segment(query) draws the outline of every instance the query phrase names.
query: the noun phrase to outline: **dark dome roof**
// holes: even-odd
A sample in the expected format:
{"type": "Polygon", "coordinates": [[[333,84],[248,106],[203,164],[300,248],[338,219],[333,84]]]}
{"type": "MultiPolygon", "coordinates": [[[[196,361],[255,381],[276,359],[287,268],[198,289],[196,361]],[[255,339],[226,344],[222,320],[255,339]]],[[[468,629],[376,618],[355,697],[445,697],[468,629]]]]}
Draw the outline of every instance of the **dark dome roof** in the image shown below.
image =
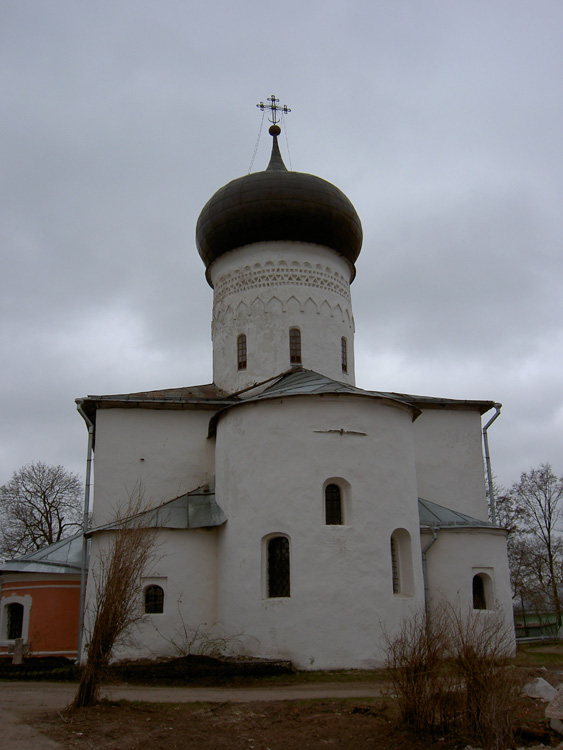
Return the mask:
{"type": "Polygon", "coordinates": [[[275,135],[269,167],[264,171],[250,174],[232,181],[217,191],[207,203],[200,214],[196,229],[196,242],[199,253],[207,268],[219,257],[229,251],[252,243],[281,240],[306,242],[330,247],[354,264],[362,245],[362,227],[354,206],[341,190],[321,178],[308,174],[288,171],[282,161],[275,135]]]}

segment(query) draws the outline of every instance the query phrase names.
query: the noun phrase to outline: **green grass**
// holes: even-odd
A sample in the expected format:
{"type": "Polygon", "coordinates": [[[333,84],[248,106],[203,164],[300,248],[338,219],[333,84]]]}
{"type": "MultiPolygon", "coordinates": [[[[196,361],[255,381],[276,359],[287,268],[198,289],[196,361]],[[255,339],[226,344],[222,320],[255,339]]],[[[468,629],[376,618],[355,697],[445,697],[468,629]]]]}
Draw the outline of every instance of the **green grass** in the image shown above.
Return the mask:
{"type": "Polygon", "coordinates": [[[545,667],[549,669],[563,669],[563,643],[529,643],[518,645],[515,660],[516,666],[535,667],[545,667]]]}

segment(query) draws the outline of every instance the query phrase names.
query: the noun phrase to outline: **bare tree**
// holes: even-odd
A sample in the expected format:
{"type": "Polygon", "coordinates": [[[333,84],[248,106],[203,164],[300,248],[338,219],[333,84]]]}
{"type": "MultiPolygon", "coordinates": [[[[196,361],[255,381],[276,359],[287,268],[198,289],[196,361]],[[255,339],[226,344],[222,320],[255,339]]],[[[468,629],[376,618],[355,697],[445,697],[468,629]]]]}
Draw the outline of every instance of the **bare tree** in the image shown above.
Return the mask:
{"type": "Polygon", "coordinates": [[[42,462],[37,462],[26,465],[14,473],[11,480],[0,488],[0,555],[5,558],[19,557],[59,541],[63,538],[79,531],[82,525],[82,483],[78,475],[71,473],[61,466],[49,466],[42,462]]]}
{"type": "Polygon", "coordinates": [[[543,464],[538,468],[533,468],[528,472],[522,473],[519,482],[512,485],[511,494],[515,503],[524,513],[524,527],[520,534],[519,547],[520,561],[526,567],[522,574],[522,586],[528,598],[544,597],[556,614],[558,626],[562,625],[562,605],[558,586],[561,579],[561,570],[563,562],[563,541],[558,527],[563,511],[563,477],[557,478],[549,464],[543,464]]]}
{"type": "Polygon", "coordinates": [[[155,558],[157,528],[144,528],[145,517],[142,511],[142,496],[138,491],[126,508],[118,516],[110,529],[98,532],[109,537],[107,546],[100,545],[100,550],[96,559],[92,560],[89,573],[94,583],[91,604],[89,608],[92,622],[90,637],[87,646],[87,659],[72,708],[92,706],[98,701],[100,687],[115,648],[126,641],[133,625],[144,618],[140,595],[142,579],[155,558]]]}
{"type": "Polygon", "coordinates": [[[497,523],[507,531],[507,550],[512,591],[512,597],[527,597],[528,584],[529,542],[525,533],[527,529],[526,518],[526,512],[517,502],[515,496],[504,488],[495,486],[496,510],[497,523]]]}

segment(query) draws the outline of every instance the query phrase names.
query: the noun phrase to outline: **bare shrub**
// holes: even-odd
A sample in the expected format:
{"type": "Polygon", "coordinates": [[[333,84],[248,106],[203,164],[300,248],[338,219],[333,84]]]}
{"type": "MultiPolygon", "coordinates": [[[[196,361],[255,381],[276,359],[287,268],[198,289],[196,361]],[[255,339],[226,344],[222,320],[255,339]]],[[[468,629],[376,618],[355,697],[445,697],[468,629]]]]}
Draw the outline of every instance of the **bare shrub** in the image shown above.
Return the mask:
{"type": "Polygon", "coordinates": [[[464,718],[466,731],[488,750],[502,750],[510,746],[513,738],[516,706],[516,700],[522,687],[511,662],[513,638],[510,629],[504,621],[500,612],[494,610],[462,612],[451,606],[447,608],[449,639],[448,649],[456,677],[464,694],[464,718]]]}
{"type": "Polygon", "coordinates": [[[177,602],[178,617],[177,618],[178,626],[171,636],[166,635],[155,625],[155,629],[160,637],[171,645],[174,655],[180,657],[185,657],[189,655],[210,656],[215,657],[233,655],[244,650],[243,640],[246,636],[242,633],[227,635],[222,631],[221,623],[202,623],[196,626],[192,626],[185,621],[181,607],[181,596],[177,602]]]}
{"type": "Polygon", "coordinates": [[[433,613],[430,621],[422,611],[416,612],[404,621],[398,633],[391,637],[384,635],[390,677],[398,702],[402,720],[415,731],[432,736],[463,734],[482,745],[487,750],[504,750],[510,746],[513,738],[516,703],[521,687],[511,663],[512,633],[498,611],[483,611],[462,613],[460,609],[445,603],[433,613]]]}
{"type": "Polygon", "coordinates": [[[430,621],[424,611],[416,611],[412,616],[404,620],[398,633],[390,637],[385,631],[383,637],[387,654],[386,665],[389,670],[391,682],[398,701],[402,720],[415,731],[433,734],[447,723],[451,708],[451,701],[448,701],[449,685],[443,670],[444,655],[447,647],[447,622],[441,614],[430,621]]]}
{"type": "Polygon", "coordinates": [[[110,529],[101,533],[109,534],[111,540],[107,549],[102,549],[90,569],[90,574],[94,582],[92,602],[90,608],[93,624],[87,649],[87,661],[82,673],[77,694],[71,707],[76,708],[95,705],[98,700],[100,687],[115,647],[126,642],[131,626],[144,618],[140,602],[139,594],[142,578],[155,555],[157,530],[143,527],[143,497],[139,490],[129,500],[126,508],[119,512],[110,529]]]}

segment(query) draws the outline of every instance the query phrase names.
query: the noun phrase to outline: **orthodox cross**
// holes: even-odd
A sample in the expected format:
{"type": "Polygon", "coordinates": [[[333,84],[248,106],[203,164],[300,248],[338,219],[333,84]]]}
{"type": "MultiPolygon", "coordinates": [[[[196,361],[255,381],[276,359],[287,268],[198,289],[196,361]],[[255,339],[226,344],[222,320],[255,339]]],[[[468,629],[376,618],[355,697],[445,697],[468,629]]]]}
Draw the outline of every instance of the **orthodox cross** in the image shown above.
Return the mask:
{"type": "Polygon", "coordinates": [[[272,116],[268,120],[275,125],[277,125],[279,118],[278,113],[286,114],[292,111],[285,105],[281,106],[278,104],[280,100],[276,98],[273,93],[272,96],[267,98],[268,104],[260,103],[256,105],[261,111],[270,110],[272,116]]]}

